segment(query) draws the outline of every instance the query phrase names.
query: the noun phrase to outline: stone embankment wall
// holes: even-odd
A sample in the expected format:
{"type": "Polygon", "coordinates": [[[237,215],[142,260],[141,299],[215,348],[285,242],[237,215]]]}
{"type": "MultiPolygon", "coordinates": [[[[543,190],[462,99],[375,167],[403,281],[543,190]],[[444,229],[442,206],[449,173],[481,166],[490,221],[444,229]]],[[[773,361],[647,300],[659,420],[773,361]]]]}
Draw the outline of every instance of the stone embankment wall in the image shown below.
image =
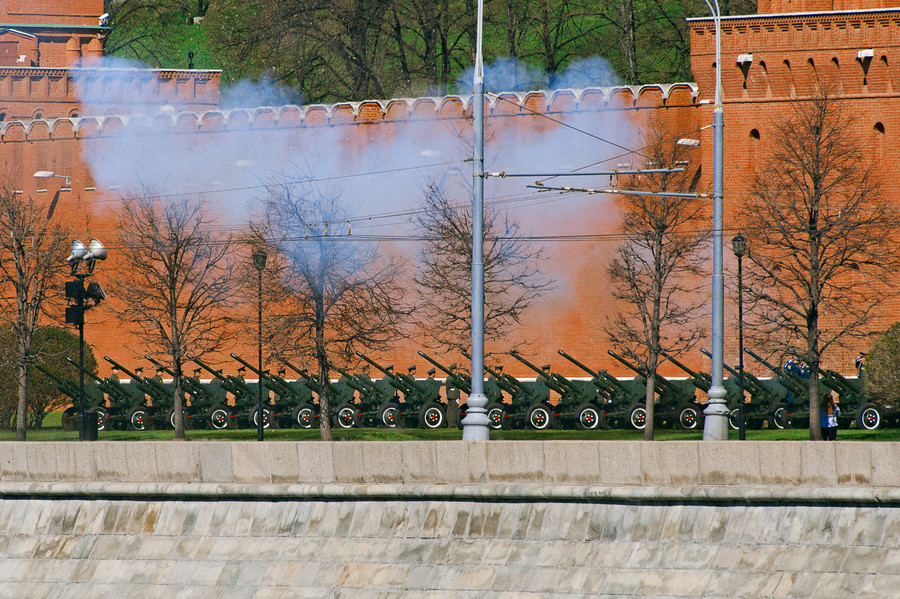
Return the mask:
{"type": "Polygon", "coordinates": [[[0,597],[657,597],[891,597],[900,594],[900,445],[887,443],[735,442],[606,442],[202,443],[2,443],[0,453],[0,597]]]}

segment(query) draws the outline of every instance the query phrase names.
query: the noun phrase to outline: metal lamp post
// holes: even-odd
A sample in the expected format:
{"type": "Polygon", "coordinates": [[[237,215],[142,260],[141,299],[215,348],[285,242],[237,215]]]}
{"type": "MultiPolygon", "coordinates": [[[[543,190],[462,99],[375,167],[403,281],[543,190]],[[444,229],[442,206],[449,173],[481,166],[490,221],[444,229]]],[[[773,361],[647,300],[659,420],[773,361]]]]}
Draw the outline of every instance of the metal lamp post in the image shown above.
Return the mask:
{"type": "Polygon", "coordinates": [[[253,264],[257,271],[258,277],[258,368],[259,375],[258,386],[257,432],[257,441],[264,441],[263,385],[263,374],[262,341],[263,337],[262,308],[262,279],[267,260],[267,253],[261,249],[255,249],[252,253],[252,258],[253,264]]]}
{"type": "Polygon", "coordinates": [[[482,44],[483,0],[478,1],[478,10],[475,65],[473,79],[473,134],[474,138],[473,157],[473,240],[471,298],[471,392],[467,400],[467,416],[462,420],[463,430],[463,440],[489,440],[489,421],[486,410],[487,398],[484,394],[484,275],[483,250],[484,138],[484,78],[482,44]]]}
{"type": "Polygon", "coordinates": [[[92,282],[85,289],[84,280],[93,273],[96,262],[107,258],[107,251],[99,240],[91,239],[87,247],[79,240],[73,240],[70,255],[65,259],[71,268],[71,274],[76,280],[65,283],[65,297],[75,301],[74,305],[67,306],[65,313],[65,323],[78,325],[79,334],[79,414],[78,427],[80,440],[97,440],[97,415],[90,415],[94,420],[88,426],[89,419],[85,409],[84,378],[84,312],[98,304],[107,297],[98,282],[92,282]],[[86,272],[79,272],[79,268],[83,263],[86,267],[86,272]]]}
{"type": "Polygon", "coordinates": [[[733,252],[737,259],[738,320],[739,365],[739,402],[738,406],[739,424],[739,440],[746,440],[746,429],[744,407],[744,386],[743,331],[742,286],[742,257],[747,253],[747,239],[740,233],[732,239],[733,252]]]}
{"type": "Polygon", "coordinates": [[[724,122],[721,87],[721,14],[717,0],[704,0],[712,14],[715,24],[716,81],[715,94],[714,125],[713,215],[713,264],[712,287],[712,377],[708,405],[704,412],[705,416],[703,440],[728,440],[728,411],[725,400],[726,392],[723,384],[724,352],[724,291],[723,258],[723,136],[724,122]]]}

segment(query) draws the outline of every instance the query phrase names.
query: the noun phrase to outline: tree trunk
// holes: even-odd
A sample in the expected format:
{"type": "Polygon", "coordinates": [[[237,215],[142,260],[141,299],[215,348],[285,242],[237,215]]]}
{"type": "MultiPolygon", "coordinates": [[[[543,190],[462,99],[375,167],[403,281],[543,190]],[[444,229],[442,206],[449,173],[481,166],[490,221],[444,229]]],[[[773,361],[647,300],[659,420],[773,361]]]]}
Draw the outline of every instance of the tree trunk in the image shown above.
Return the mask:
{"type": "MultiPolygon", "coordinates": [[[[16,438],[17,441],[25,441],[27,428],[27,370],[26,361],[27,351],[17,357],[16,369],[17,389],[17,399],[16,438]]],[[[20,353],[22,349],[20,346],[20,353]]]]}
{"type": "Polygon", "coordinates": [[[316,326],[315,340],[316,346],[316,358],[318,367],[319,379],[320,439],[324,441],[332,441],[333,437],[331,429],[330,412],[330,391],[328,385],[329,380],[328,376],[328,361],[324,338],[324,326],[321,321],[317,321],[316,326]]]}
{"type": "MultiPolygon", "coordinates": [[[[173,385],[174,399],[173,403],[174,419],[175,428],[174,435],[174,440],[186,440],[184,422],[184,394],[182,390],[182,384],[181,380],[182,374],[181,366],[178,360],[173,360],[173,385]]],[[[168,424],[164,422],[164,426],[168,424]]]]}

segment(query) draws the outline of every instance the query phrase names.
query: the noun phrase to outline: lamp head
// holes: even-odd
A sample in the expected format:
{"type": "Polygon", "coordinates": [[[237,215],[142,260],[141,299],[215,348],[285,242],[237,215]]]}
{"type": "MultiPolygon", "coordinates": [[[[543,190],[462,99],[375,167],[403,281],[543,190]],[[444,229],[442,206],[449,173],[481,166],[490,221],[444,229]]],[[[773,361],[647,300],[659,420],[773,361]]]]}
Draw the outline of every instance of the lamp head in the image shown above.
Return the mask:
{"type": "Polygon", "coordinates": [[[74,262],[76,263],[85,257],[88,252],[88,248],[79,240],[73,240],[70,255],[66,258],[66,262],[71,264],[74,262]]]}
{"type": "Polygon", "coordinates": [[[732,239],[733,251],[736,257],[740,258],[747,254],[747,239],[740,233],[732,239]]]}
{"type": "Polygon", "coordinates": [[[87,250],[87,255],[83,258],[86,260],[106,260],[108,255],[107,251],[101,242],[97,238],[92,238],[89,243],[87,250]]]}
{"type": "Polygon", "coordinates": [[[264,250],[258,249],[254,249],[252,253],[252,258],[254,266],[259,272],[265,269],[267,261],[267,254],[264,250]]]}

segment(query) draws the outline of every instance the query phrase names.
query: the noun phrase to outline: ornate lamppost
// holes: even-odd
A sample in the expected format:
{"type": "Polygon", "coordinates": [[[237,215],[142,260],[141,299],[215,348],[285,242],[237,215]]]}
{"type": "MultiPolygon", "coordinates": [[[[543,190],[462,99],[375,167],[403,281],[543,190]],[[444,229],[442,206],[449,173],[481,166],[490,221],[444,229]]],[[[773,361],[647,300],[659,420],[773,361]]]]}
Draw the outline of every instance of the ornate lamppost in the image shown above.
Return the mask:
{"type": "Polygon", "coordinates": [[[252,253],[252,258],[253,264],[257,271],[258,277],[258,362],[259,381],[258,379],[258,404],[256,417],[257,425],[257,441],[264,441],[263,381],[263,363],[262,354],[263,332],[262,309],[262,282],[263,272],[266,266],[267,260],[267,253],[261,249],[254,249],[252,253]]]}

